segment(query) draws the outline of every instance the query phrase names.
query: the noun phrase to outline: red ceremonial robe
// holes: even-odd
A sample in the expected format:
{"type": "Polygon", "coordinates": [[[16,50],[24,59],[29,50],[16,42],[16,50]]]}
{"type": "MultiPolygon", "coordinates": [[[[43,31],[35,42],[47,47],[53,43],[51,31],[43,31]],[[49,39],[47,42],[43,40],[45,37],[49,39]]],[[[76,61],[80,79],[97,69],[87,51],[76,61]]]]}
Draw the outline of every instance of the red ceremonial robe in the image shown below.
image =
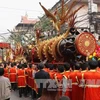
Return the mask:
{"type": "Polygon", "coordinates": [[[72,82],[72,86],[71,97],[70,99],[73,100],[78,100],[79,95],[78,90],[78,85],[77,80],[76,76],[77,78],[77,73],[80,71],[76,70],[75,71],[70,73],[69,78],[72,82]]]}
{"type": "Polygon", "coordinates": [[[85,100],[100,100],[100,72],[99,72],[95,70],[91,70],[88,72],[84,73],[84,78],[86,83],[84,84],[86,84],[85,87],[85,100]]]}
{"type": "Polygon", "coordinates": [[[18,74],[17,72],[18,77],[17,78],[18,82],[18,86],[19,88],[22,87],[26,87],[26,81],[25,70],[23,69],[18,69],[18,74]]]}

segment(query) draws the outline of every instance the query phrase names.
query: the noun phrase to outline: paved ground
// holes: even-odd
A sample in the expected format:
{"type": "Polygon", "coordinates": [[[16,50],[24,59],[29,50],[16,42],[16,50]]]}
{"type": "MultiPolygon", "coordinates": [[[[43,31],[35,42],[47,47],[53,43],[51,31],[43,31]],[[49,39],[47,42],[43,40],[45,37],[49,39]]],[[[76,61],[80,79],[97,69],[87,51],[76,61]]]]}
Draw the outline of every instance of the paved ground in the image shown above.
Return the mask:
{"type": "MultiPolygon", "coordinates": [[[[11,94],[11,100],[32,100],[31,97],[26,97],[26,99],[23,95],[21,99],[20,97],[19,99],[18,90],[14,91],[12,91],[11,94]]],[[[35,98],[34,100],[36,100],[35,98]]]]}

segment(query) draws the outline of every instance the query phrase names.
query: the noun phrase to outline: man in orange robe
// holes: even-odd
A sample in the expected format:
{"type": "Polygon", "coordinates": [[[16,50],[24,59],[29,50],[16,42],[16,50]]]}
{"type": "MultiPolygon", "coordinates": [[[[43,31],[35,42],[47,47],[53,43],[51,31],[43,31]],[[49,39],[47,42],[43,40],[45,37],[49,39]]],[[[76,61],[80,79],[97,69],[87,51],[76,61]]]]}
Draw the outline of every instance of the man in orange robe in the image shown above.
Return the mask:
{"type": "Polygon", "coordinates": [[[9,69],[6,63],[4,65],[4,76],[8,78],[9,78],[9,69]]]}
{"type": "Polygon", "coordinates": [[[79,96],[78,92],[78,88],[77,77],[76,79],[77,74],[80,70],[80,63],[76,62],[75,67],[74,65],[75,69],[74,71],[70,73],[69,78],[72,82],[72,85],[71,98],[69,99],[74,100],[78,100],[78,96],[79,96]]]}
{"type": "Polygon", "coordinates": [[[63,78],[64,66],[60,65],[58,65],[58,72],[54,75],[56,76],[54,76],[56,81],[59,88],[59,89],[58,92],[59,90],[59,95],[62,96],[62,82],[63,78]]]}
{"type": "Polygon", "coordinates": [[[63,77],[63,95],[68,96],[70,99],[71,95],[71,90],[70,87],[71,89],[69,82],[69,76],[71,72],[70,71],[70,64],[69,63],[65,63],[64,66],[65,72],[64,70],[63,77]]]}
{"type": "Polygon", "coordinates": [[[32,97],[33,99],[37,97],[36,96],[38,93],[38,88],[36,82],[34,78],[35,78],[35,75],[37,71],[37,66],[33,64],[32,65],[32,69],[31,73],[32,77],[31,82],[32,93],[32,97]]]}
{"type": "Polygon", "coordinates": [[[46,63],[44,65],[43,71],[44,69],[44,71],[49,73],[49,65],[50,64],[46,63]]]}
{"type": "Polygon", "coordinates": [[[85,86],[85,100],[100,100],[100,71],[99,73],[96,69],[98,66],[98,62],[96,61],[91,60],[90,62],[89,60],[90,71],[89,71],[85,73],[84,72],[85,86]]]}
{"type": "Polygon", "coordinates": [[[9,77],[11,84],[12,89],[15,90],[16,88],[17,78],[16,80],[17,76],[16,77],[17,73],[17,69],[15,68],[13,63],[12,62],[11,67],[9,70],[9,77]]]}
{"type": "Polygon", "coordinates": [[[27,64],[24,66],[27,66],[23,69],[25,69],[26,77],[26,83],[28,87],[28,69],[27,64]]]}
{"type": "Polygon", "coordinates": [[[49,69],[51,69],[49,71],[50,79],[54,79],[54,76],[57,71],[54,70],[54,66],[56,65],[51,64],[49,69]]]}
{"type": "Polygon", "coordinates": [[[30,89],[29,82],[29,71],[30,69],[28,64],[27,63],[27,68],[25,68],[26,77],[26,81],[27,87],[26,85],[27,89],[27,92],[30,93],[30,89]]]}
{"type": "Polygon", "coordinates": [[[84,84],[84,73],[88,71],[88,68],[89,66],[87,62],[86,62],[82,64],[81,65],[81,72],[79,72],[77,73],[77,77],[78,81],[77,79],[78,85],[78,91],[79,93],[78,100],[84,100],[85,87],[84,84]]]}
{"type": "Polygon", "coordinates": [[[18,69],[19,67],[17,74],[18,85],[19,91],[19,97],[22,97],[22,93],[24,92],[24,96],[27,96],[26,85],[27,85],[26,82],[26,78],[25,71],[26,70],[22,69],[22,65],[18,65],[18,69]]]}

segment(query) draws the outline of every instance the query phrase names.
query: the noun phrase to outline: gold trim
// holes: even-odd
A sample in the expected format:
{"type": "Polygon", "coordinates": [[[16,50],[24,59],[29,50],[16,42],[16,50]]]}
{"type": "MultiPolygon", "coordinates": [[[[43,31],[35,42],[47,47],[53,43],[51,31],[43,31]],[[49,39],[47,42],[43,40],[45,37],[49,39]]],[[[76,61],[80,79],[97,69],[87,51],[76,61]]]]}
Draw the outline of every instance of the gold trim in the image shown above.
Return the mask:
{"type": "Polygon", "coordinates": [[[94,87],[92,88],[98,87],[96,88],[100,87],[100,85],[85,85],[85,87],[94,87]]]}
{"type": "Polygon", "coordinates": [[[68,79],[64,74],[63,77],[67,80],[68,79]]]}
{"type": "Polygon", "coordinates": [[[18,86],[18,88],[25,87],[27,86],[18,86]]]}
{"type": "Polygon", "coordinates": [[[84,73],[82,73],[82,79],[84,79],[84,73]]]}
{"type": "Polygon", "coordinates": [[[91,72],[96,72],[96,70],[88,70],[91,72]]]}
{"type": "Polygon", "coordinates": [[[24,78],[22,77],[27,78],[25,76],[18,76],[19,79],[21,77],[24,78]]]}
{"type": "Polygon", "coordinates": [[[78,83],[76,82],[74,83],[71,84],[73,85],[78,85],[78,83]]]}
{"type": "Polygon", "coordinates": [[[76,80],[78,84],[79,82],[78,77],[76,75],[76,80]]]}
{"type": "Polygon", "coordinates": [[[10,75],[13,74],[18,74],[16,73],[10,73],[10,75]]]}

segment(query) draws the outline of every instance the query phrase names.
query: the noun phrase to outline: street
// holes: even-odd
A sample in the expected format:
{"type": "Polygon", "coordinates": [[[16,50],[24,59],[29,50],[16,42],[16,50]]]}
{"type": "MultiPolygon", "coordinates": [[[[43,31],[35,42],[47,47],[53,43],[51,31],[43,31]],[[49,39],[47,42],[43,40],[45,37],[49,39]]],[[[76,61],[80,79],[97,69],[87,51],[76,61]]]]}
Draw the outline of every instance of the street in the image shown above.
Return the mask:
{"type": "Polygon", "coordinates": [[[12,91],[11,94],[11,100],[32,100],[31,97],[26,97],[22,96],[21,98],[19,97],[18,90],[14,91],[12,91]]]}

